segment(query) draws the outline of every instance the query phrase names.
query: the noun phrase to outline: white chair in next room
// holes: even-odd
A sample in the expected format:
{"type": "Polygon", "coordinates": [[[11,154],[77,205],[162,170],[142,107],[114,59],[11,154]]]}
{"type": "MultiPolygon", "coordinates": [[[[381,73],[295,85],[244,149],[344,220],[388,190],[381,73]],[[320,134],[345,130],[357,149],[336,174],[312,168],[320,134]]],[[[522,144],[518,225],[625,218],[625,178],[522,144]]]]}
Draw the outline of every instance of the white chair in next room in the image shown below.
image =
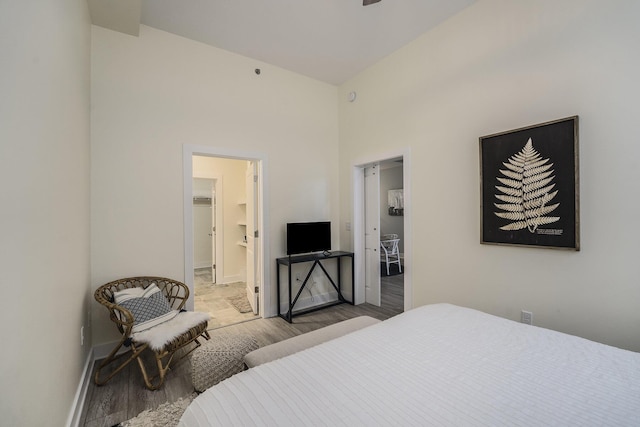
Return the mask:
{"type": "MultiPolygon", "coordinates": [[[[402,270],[399,248],[399,243],[400,239],[396,235],[392,235],[396,238],[393,238],[382,240],[380,242],[382,253],[383,258],[386,265],[387,275],[389,275],[389,266],[392,264],[398,264],[399,271],[401,274],[402,270]]],[[[384,235],[383,238],[390,237],[390,235],[384,235]]]]}

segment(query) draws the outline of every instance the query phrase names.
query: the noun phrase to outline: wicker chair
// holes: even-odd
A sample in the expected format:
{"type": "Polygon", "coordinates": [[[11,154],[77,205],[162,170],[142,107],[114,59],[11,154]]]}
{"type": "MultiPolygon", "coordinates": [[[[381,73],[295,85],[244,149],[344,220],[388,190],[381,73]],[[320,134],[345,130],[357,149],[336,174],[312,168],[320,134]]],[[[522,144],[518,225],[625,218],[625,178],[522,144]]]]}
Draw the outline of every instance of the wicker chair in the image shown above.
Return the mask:
{"type": "Polygon", "coordinates": [[[166,374],[170,367],[201,345],[200,338],[210,339],[207,331],[208,321],[204,320],[170,341],[160,349],[153,350],[147,342],[136,341],[136,337],[131,335],[134,324],[134,318],[131,311],[114,303],[114,293],[124,289],[138,287],[146,288],[154,282],[166,297],[172,309],[182,310],[189,295],[189,290],[187,286],[180,282],[166,278],[145,276],[128,278],[113,281],[99,287],[94,294],[95,299],[109,310],[110,318],[116,325],[122,336],[119,342],[111,352],[99,365],[95,373],[94,382],[98,385],[103,385],[131,362],[137,359],[146,387],[151,390],[156,390],[162,386],[166,374]],[[155,375],[149,375],[142,356],[146,349],[153,351],[157,368],[155,375]],[[120,363],[102,379],[102,369],[116,362],[120,363]],[[118,354],[123,347],[131,346],[128,352],[118,354]],[[182,349],[186,349],[175,358],[177,352],[182,349]]]}

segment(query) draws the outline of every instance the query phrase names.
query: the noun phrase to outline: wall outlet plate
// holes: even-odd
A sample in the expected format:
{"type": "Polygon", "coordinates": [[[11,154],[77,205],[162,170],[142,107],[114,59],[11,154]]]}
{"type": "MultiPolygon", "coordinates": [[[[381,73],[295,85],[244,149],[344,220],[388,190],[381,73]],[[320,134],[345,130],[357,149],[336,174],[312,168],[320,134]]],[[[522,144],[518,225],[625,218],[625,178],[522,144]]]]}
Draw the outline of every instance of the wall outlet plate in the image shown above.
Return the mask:
{"type": "Polygon", "coordinates": [[[531,312],[523,310],[521,312],[521,323],[525,324],[532,325],[532,320],[533,316],[532,312],[531,312]]]}

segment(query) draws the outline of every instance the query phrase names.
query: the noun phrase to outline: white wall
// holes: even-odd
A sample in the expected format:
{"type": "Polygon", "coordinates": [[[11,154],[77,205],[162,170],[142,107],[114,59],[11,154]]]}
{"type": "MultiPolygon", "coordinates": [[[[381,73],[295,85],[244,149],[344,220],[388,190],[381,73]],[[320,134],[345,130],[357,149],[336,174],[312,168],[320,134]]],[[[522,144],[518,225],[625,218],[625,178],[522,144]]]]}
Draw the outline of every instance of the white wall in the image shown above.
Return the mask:
{"type": "MultiPolygon", "coordinates": [[[[635,226],[640,208],[638,193],[640,148],[637,136],[640,60],[638,53],[640,1],[539,0],[526,2],[503,0],[481,0],[340,87],[341,222],[352,221],[351,164],[358,158],[408,146],[412,154],[413,238],[413,296],[414,306],[445,301],[482,310],[516,320],[523,308],[533,312],[535,324],[633,350],[640,350],[637,262],[640,229],[635,226]],[[579,114],[580,120],[581,248],[580,252],[484,245],[479,244],[479,136],[579,114]],[[347,93],[354,90],[359,94],[355,103],[346,102],[347,93]]],[[[352,238],[343,233],[343,246],[352,238]]]]}
{"type": "Polygon", "coordinates": [[[0,191],[2,202],[0,213],[0,282],[3,308],[0,312],[0,332],[3,350],[0,367],[0,424],[10,426],[62,426],[66,423],[90,348],[89,301],[89,219],[89,175],[90,25],[88,8],[84,0],[48,0],[39,2],[1,1],[0,7],[0,191]],[[83,348],[80,344],[80,329],[84,324],[87,340],[83,348]]]}
{"type": "MultiPolygon", "coordinates": [[[[284,229],[286,222],[338,218],[338,123],[337,88],[260,62],[144,26],[138,38],[94,26],[92,31],[92,284],[94,288],[112,279],[143,274],[162,275],[184,280],[182,146],[186,144],[264,153],[268,163],[269,249],[272,259],[285,254],[284,229]],[[253,72],[261,67],[260,76],[253,72]]],[[[111,341],[117,337],[105,309],[94,304],[94,345],[111,341]]],[[[272,266],[272,276],[269,285],[275,280],[275,270],[272,266]]],[[[272,285],[272,302],[276,299],[272,285]]]]}

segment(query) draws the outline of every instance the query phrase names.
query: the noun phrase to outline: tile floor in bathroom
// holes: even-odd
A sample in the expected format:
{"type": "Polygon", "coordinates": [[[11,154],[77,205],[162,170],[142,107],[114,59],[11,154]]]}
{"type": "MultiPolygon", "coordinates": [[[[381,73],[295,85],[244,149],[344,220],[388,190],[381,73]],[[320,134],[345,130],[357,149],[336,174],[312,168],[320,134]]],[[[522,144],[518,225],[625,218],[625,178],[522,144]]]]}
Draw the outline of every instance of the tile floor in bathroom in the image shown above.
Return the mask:
{"type": "Polygon", "coordinates": [[[194,305],[195,311],[200,311],[209,312],[212,318],[209,322],[209,329],[213,329],[259,318],[254,312],[240,313],[227,299],[241,295],[246,296],[245,282],[239,282],[227,284],[212,284],[211,268],[194,269],[194,286],[195,290],[194,299],[194,305]]]}

